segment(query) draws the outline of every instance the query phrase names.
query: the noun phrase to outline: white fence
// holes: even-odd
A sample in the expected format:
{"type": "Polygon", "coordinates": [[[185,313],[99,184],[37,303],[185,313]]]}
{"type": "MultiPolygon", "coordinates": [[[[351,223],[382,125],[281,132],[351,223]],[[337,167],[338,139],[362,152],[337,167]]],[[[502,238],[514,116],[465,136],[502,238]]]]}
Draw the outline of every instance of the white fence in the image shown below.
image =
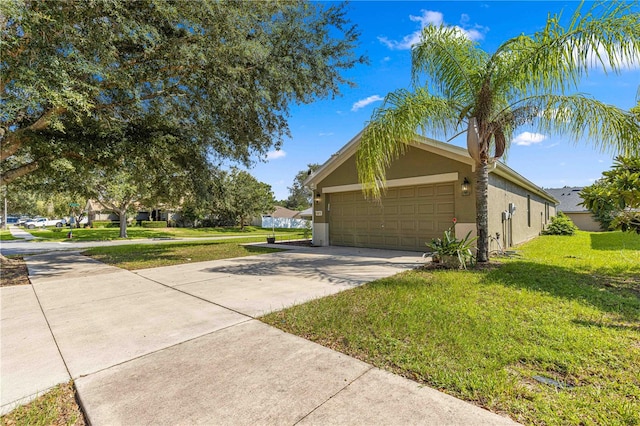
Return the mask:
{"type": "Polygon", "coordinates": [[[310,224],[309,220],[302,219],[286,218],[274,218],[270,216],[262,216],[261,228],[296,228],[303,229],[310,224]]]}

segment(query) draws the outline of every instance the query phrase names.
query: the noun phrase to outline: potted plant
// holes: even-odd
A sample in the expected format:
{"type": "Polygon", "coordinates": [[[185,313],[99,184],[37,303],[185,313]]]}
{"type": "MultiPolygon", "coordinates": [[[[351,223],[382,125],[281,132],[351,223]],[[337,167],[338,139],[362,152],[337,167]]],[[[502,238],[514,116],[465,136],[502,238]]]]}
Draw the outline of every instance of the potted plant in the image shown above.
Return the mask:
{"type": "Polygon", "coordinates": [[[432,239],[431,243],[426,244],[432,251],[432,258],[434,262],[439,262],[448,268],[457,269],[465,269],[473,263],[474,258],[472,250],[473,244],[477,239],[477,237],[470,238],[471,232],[470,230],[462,240],[455,237],[455,226],[457,221],[454,217],[452,226],[444,232],[443,238],[438,238],[432,239]]]}
{"type": "Polygon", "coordinates": [[[276,239],[275,236],[275,218],[272,217],[272,232],[271,234],[267,236],[267,243],[270,244],[274,244],[276,239]]]}

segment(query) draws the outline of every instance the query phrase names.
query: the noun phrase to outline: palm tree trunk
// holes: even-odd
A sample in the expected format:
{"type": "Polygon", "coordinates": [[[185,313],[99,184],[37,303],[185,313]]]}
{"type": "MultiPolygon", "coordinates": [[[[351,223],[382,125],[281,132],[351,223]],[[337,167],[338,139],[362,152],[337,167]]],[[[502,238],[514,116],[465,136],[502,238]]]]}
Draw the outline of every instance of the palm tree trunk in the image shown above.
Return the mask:
{"type": "Polygon", "coordinates": [[[485,159],[477,166],[476,175],[476,207],[477,243],[477,262],[488,262],[489,254],[489,240],[488,217],[488,172],[489,170],[488,163],[485,159]]]}

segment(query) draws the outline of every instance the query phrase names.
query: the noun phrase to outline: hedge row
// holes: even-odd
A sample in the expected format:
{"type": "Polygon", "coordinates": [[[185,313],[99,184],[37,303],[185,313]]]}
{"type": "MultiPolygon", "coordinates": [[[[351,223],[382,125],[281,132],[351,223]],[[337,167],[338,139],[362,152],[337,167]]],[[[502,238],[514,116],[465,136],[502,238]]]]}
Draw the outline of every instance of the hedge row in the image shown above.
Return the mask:
{"type": "Polygon", "coordinates": [[[120,224],[119,222],[109,221],[111,220],[106,220],[104,221],[92,221],[92,227],[95,228],[110,228],[114,227],[119,228],[120,224]]]}
{"type": "Polygon", "coordinates": [[[144,228],[166,228],[167,226],[167,221],[142,221],[140,225],[144,228]]]}

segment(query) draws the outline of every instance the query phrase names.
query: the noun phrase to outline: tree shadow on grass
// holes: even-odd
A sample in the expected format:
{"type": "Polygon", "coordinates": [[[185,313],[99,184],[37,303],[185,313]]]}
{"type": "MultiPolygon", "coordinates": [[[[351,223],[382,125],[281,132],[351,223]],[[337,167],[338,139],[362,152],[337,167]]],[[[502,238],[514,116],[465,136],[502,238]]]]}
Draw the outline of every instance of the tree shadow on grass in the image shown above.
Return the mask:
{"type": "Polygon", "coordinates": [[[591,249],[596,250],[612,250],[616,251],[625,250],[640,250],[640,235],[634,233],[612,232],[603,232],[599,233],[590,233],[591,245],[591,249]]]}
{"type": "Polygon", "coordinates": [[[525,261],[517,261],[504,264],[502,267],[491,270],[486,273],[486,283],[498,283],[507,286],[546,293],[552,296],[574,301],[592,306],[602,311],[618,315],[623,320],[627,322],[640,323],[640,293],[637,291],[640,285],[640,279],[636,278],[632,280],[629,286],[622,286],[613,284],[621,277],[594,274],[587,272],[579,272],[558,266],[547,265],[525,261]]]}

